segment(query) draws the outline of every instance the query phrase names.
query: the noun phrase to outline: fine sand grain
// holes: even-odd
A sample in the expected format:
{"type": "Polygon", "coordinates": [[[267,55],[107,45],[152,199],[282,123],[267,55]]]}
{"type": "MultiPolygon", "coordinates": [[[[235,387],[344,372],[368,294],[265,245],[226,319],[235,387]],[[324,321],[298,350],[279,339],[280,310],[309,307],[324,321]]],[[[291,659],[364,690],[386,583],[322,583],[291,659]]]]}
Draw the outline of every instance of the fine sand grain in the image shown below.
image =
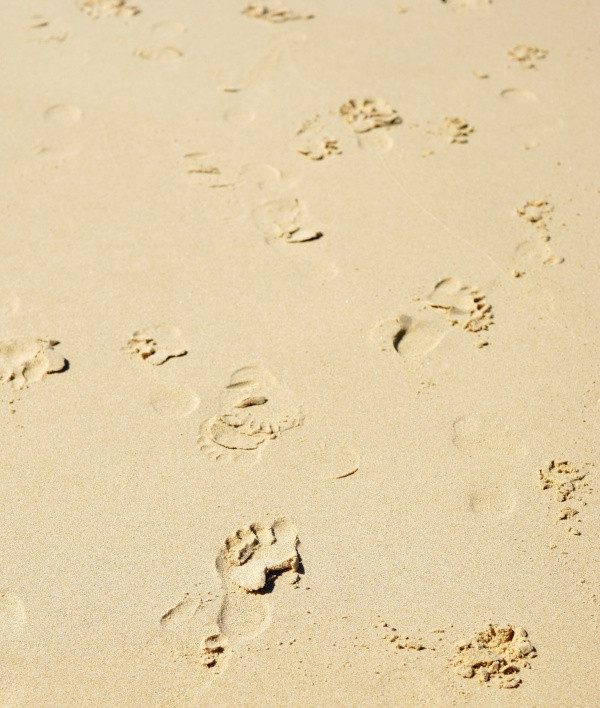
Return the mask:
{"type": "Polygon", "coordinates": [[[2,229],[0,239],[0,418],[2,423],[0,569],[0,706],[15,707],[197,708],[201,706],[520,706],[600,706],[600,370],[600,193],[598,136],[600,3],[592,0],[278,0],[1,0],[2,229]]]}

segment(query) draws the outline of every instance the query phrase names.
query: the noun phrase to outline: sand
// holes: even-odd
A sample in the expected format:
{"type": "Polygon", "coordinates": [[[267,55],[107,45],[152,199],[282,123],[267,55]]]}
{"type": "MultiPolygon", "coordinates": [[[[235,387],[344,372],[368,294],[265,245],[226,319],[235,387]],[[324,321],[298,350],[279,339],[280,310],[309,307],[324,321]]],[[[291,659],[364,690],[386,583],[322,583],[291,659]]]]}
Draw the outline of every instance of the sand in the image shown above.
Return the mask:
{"type": "Polygon", "coordinates": [[[2,530],[0,534],[0,703],[4,706],[596,706],[600,704],[599,583],[600,278],[598,148],[599,4],[590,0],[371,0],[294,0],[285,5],[228,0],[4,0],[1,26],[2,232],[0,239],[0,378],[2,530]]]}

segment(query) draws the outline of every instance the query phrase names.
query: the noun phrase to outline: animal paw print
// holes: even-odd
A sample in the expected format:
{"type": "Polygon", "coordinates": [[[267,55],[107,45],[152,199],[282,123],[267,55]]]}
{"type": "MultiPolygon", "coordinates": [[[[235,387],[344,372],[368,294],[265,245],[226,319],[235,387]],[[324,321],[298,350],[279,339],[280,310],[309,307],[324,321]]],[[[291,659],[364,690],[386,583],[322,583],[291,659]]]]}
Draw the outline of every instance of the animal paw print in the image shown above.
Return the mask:
{"type": "Polygon", "coordinates": [[[56,351],[55,347],[59,344],[58,340],[27,337],[20,337],[0,340],[0,383],[10,383],[14,389],[22,389],[31,383],[40,381],[45,375],[64,371],[68,365],[66,359],[56,351]]]}
{"type": "Polygon", "coordinates": [[[522,69],[537,69],[537,62],[545,59],[548,54],[548,50],[527,45],[518,45],[508,51],[508,56],[520,65],[522,69]]]}
{"type": "Polygon", "coordinates": [[[78,5],[79,9],[94,19],[98,19],[108,17],[130,17],[141,13],[141,8],[128,4],[126,0],[79,0],[78,5]]]}
{"type": "Polygon", "coordinates": [[[535,649],[524,629],[510,625],[503,626],[490,624],[487,630],[477,633],[470,640],[457,644],[453,666],[456,673],[464,679],[477,678],[482,684],[495,680],[499,688],[517,688],[522,682],[521,674],[524,669],[531,667],[530,660],[537,656],[535,649]]]}
{"type": "Polygon", "coordinates": [[[318,240],[323,236],[322,232],[308,225],[308,215],[306,207],[302,201],[290,196],[283,196],[264,202],[254,210],[253,215],[255,224],[265,235],[268,241],[274,241],[281,240],[287,243],[301,243],[318,240]]]}
{"type": "Polygon", "coordinates": [[[356,133],[364,133],[379,128],[395,125],[402,123],[402,119],[397,112],[384,100],[380,98],[368,98],[364,99],[350,99],[340,106],[339,113],[351,129],[356,133]]]}
{"type": "Polygon", "coordinates": [[[187,352],[187,348],[181,337],[181,332],[177,328],[164,324],[160,324],[141,329],[134,332],[124,350],[133,356],[137,356],[151,364],[157,366],[163,364],[170,358],[184,356],[187,352]]]}
{"type": "Polygon", "coordinates": [[[494,319],[491,306],[486,301],[485,295],[477,288],[473,286],[463,285],[456,278],[447,278],[437,283],[427,301],[427,306],[432,309],[443,313],[450,325],[474,333],[480,333],[488,330],[493,323],[494,319]]]}
{"type": "Polygon", "coordinates": [[[581,536],[581,531],[575,526],[571,525],[576,516],[576,523],[581,523],[580,512],[577,506],[586,506],[585,494],[589,493],[590,489],[587,479],[589,471],[565,461],[557,461],[553,460],[543,469],[539,470],[539,478],[543,490],[553,490],[555,501],[560,505],[558,509],[557,522],[568,522],[562,525],[567,532],[575,536],[581,536]]]}
{"type": "Polygon", "coordinates": [[[221,412],[202,423],[198,440],[202,451],[210,457],[216,460],[244,459],[253,463],[258,460],[263,447],[270,441],[277,439],[285,432],[301,425],[305,419],[301,410],[295,403],[292,394],[281,387],[271,373],[260,367],[251,366],[237,370],[232,376],[229,384],[226,388],[221,412]]]}
{"type": "Polygon", "coordinates": [[[272,23],[282,23],[290,21],[304,20],[313,19],[315,15],[299,13],[286,8],[269,8],[267,5],[259,3],[249,3],[242,11],[243,14],[250,18],[263,20],[272,23]]]}

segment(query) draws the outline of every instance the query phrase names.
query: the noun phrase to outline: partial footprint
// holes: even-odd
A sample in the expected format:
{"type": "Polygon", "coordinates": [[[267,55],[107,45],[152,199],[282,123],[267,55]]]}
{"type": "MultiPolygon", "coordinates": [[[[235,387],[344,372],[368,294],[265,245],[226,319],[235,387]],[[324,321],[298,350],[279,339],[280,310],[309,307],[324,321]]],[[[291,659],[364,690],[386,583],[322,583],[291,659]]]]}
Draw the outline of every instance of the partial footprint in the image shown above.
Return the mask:
{"type": "Polygon", "coordinates": [[[83,114],[82,110],[77,106],[66,104],[58,104],[50,107],[43,113],[44,121],[49,124],[68,128],[77,124],[81,121],[83,114]]]}
{"type": "Polygon", "coordinates": [[[280,240],[290,244],[297,243],[302,243],[319,239],[324,235],[321,231],[311,226],[308,213],[305,204],[298,199],[290,196],[284,196],[261,203],[252,213],[255,224],[265,235],[267,241],[275,241],[280,240]]]}
{"type": "Polygon", "coordinates": [[[62,372],[68,367],[68,361],[53,348],[59,344],[57,340],[27,337],[18,337],[0,340],[0,383],[10,383],[14,389],[22,389],[31,383],[39,381],[47,374],[62,372]]]}
{"type": "Polygon", "coordinates": [[[445,315],[446,319],[451,326],[460,328],[466,331],[474,333],[480,333],[488,330],[493,323],[494,318],[491,306],[487,303],[485,295],[475,286],[464,285],[455,278],[446,278],[437,283],[427,300],[428,307],[445,315]]]}
{"type": "Polygon", "coordinates": [[[67,104],[56,104],[44,111],[43,118],[45,126],[41,140],[34,146],[33,150],[42,164],[52,167],[58,167],[79,154],[83,146],[74,139],[83,117],[83,112],[79,107],[67,104]]]}
{"type": "Polygon", "coordinates": [[[145,61],[158,62],[164,64],[173,64],[183,57],[184,55],[183,51],[173,46],[166,46],[146,45],[135,50],[134,54],[145,61]]]}
{"type": "Polygon", "coordinates": [[[339,113],[351,129],[357,133],[364,133],[379,128],[392,126],[402,123],[402,119],[394,108],[384,100],[380,98],[368,98],[364,99],[350,99],[340,106],[339,113]]]}
{"type": "Polygon", "coordinates": [[[259,459],[263,448],[267,443],[280,437],[282,433],[301,425],[304,419],[303,412],[296,403],[293,394],[280,386],[275,378],[269,371],[257,366],[249,366],[238,370],[232,374],[230,381],[223,394],[220,413],[208,419],[201,424],[199,438],[200,448],[211,458],[224,461],[242,460],[253,465],[259,459]]]}
{"type": "Polygon", "coordinates": [[[0,592],[0,640],[11,640],[17,638],[22,632],[27,620],[27,614],[23,603],[19,595],[12,591],[8,590],[4,590],[0,592]]]}
{"type": "Polygon", "coordinates": [[[448,117],[444,119],[442,126],[442,131],[448,141],[452,144],[465,144],[469,142],[469,136],[474,132],[475,128],[464,119],[457,117],[448,117]]]}
{"type": "Polygon", "coordinates": [[[187,347],[181,336],[181,332],[178,328],[165,324],[158,324],[135,331],[131,336],[124,350],[133,356],[137,356],[153,365],[161,365],[171,358],[187,355],[187,347]]]}
{"type": "Polygon", "coordinates": [[[454,10],[476,9],[490,6],[492,4],[492,0],[440,0],[444,3],[449,7],[454,10]]]}
{"type": "Polygon", "coordinates": [[[250,18],[262,20],[273,23],[281,23],[291,21],[312,19],[315,15],[309,14],[299,13],[289,9],[283,8],[270,8],[266,5],[261,3],[249,3],[242,11],[243,14],[250,18]]]}
{"type": "Polygon", "coordinates": [[[503,626],[490,624],[487,630],[476,633],[471,639],[457,644],[455,657],[453,663],[454,671],[464,679],[476,678],[482,683],[494,682],[499,688],[512,689],[521,685],[523,669],[531,668],[530,660],[537,656],[535,649],[524,629],[510,625],[503,626]]]}
{"type": "Polygon", "coordinates": [[[218,160],[214,160],[212,154],[207,152],[195,151],[184,155],[186,171],[191,177],[195,183],[208,188],[231,188],[237,185],[238,172],[231,166],[226,166],[218,160]]]}
{"type": "Polygon", "coordinates": [[[380,321],[369,332],[370,339],[378,345],[382,351],[395,351],[403,357],[422,357],[434,350],[448,334],[447,328],[443,327],[439,319],[431,314],[425,313],[420,313],[415,316],[401,315],[380,321]]]}
{"type": "Polygon", "coordinates": [[[62,43],[67,39],[68,33],[65,31],[57,31],[53,29],[53,21],[45,15],[39,14],[34,14],[31,18],[31,23],[29,26],[34,33],[35,41],[43,44],[47,44],[53,42],[62,43]]]}
{"type": "Polygon", "coordinates": [[[505,519],[509,517],[514,513],[516,506],[516,495],[514,491],[503,487],[493,487],[491,488],[483,488],[477,489],[469,493],[467,501],[468,508],[474,515],[482,517],[485,520],[496,519],[505,519]]]}
{"type": "Polygon", "coordinates": [[[182,386],[170,387],[160,387],[150,396],[150,405],[158,415],[168,418],[180,418],[188,416],[198,408],[199,404],[199,399],[195,393],[190,389],[182,386]]]}
{"type": "Polygon", "coordinates": [[[527,89],[515,88],[509,88],[502,90],[500,94],[503,99],[510,102],[519,103],[527,103],[538,102],[538,99],[535,93],[527,89]]]}
{"type": "Polygon", "coordinates": [[[342,151],[338,139],[331,135],[332,131],[327,120],[318,115],[312,118],[304,121],[297,133],[296,146],[296,151],[312,160],[320,161],[329,156],[341,154],[342,151]]]}
{"type": "Polygon", "coordinates": [[[581,536],[582,509],[587,505],[586,497],[592,490],[589,482],[590,464],[575,465],[565,460],[561,461],[551,460],[547,466],[539,471],[540,484],[543,490],[552,491],[554,496],[556,512],[556,522],[561,524],[565,531],[574,536],[581,536]]]}
{"type": "Polygon", "coordinates": [[[528,45],[518,45],[508,51],[508,57],[520,65],[522,69],[537,69],[537,63],[542,60],[545,59],[548,54],[548,50],[528,45]]]}
{"type": "Polygon", "coordinates": [[[550,244],[551,239],[550,232],[552,216],[554,209],[553,205],[545,200],[529,201],[517,208],[517,213],[521,219],[535,228],[536,237],[520,243],[515,250],[521,265],[529,265],[540,262],[547,266],[554,266],[564,262],[563,258],[554,254],[550,244]]]}
{"type": "Polygon", "coordinates": [[[119,17],[124,18],[136,15],[141,12],[141,8],[128,3],[127,0],[78,0],[77,5],[84,13],[95,19],[99,19],[109,17],[119,17]]]}

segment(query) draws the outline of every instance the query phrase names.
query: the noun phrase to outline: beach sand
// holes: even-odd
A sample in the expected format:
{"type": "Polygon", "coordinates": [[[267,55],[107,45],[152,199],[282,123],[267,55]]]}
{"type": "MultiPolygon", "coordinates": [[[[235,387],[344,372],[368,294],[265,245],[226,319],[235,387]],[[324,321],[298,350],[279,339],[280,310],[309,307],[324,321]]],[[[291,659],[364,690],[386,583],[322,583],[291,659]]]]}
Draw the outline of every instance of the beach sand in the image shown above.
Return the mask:
{"type": "Polygon", "coordinates": [[[591,0],[370,0],[299,0],[265,6],[234,0],[3,0],[0,46],[1,90],[0,382],[2,530],[0,534],[0,703],[4,706],[599,706],[600,310],[598,97],[600,6],[591,0]]]}

